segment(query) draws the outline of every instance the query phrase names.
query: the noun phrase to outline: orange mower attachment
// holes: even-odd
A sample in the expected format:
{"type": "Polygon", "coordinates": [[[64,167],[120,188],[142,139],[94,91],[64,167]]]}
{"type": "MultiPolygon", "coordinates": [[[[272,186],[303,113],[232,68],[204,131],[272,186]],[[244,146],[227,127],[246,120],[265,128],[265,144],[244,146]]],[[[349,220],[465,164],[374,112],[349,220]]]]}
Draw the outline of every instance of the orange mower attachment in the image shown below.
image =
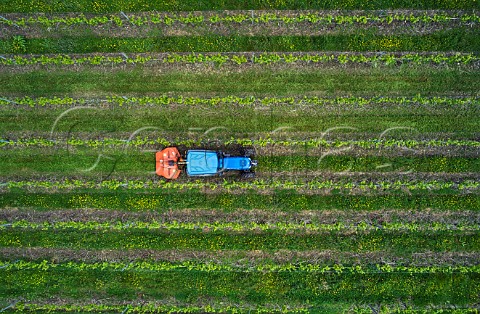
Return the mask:
{"type": "Polygon", "coordinates": [[[180,154],[177,148],[173,147],[170,147],[156,153],[156,174],[164,177],[167,179],[177,179],[179,176],[181,171],[178,167],[179,162],[183,162],[180,154]]]}

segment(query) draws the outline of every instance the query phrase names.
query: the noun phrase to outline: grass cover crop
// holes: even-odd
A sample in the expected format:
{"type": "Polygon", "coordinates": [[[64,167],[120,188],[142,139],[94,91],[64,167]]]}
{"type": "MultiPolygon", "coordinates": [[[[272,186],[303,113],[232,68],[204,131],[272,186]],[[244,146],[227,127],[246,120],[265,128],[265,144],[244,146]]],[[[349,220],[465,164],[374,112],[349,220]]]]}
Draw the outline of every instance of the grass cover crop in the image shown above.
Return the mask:
{"type": "Polygon", "coordinates": [[[304,272],[201,272],[189,270],[146,272],[134,271],[70,270],[51,269],[47,270],[4,271],[3,283],[12,285],[7,296],[19,290],[22,285],[27,287],[22,291],[30,298],[43,299],[40,289],[48,293],[55,291],[54,282],[69,288],[57,293],[63,298],[85,300],[100,295],[116,300],[121,299],[131,302],[135,299],[135,291],[139,291],[148,301],[163,296],[170,298],[176,296],[181,303],[188,302],[188,297],[200,298],[206,293],[212,295],[210,302],[219,303],[223,301],[231,302],[260,303],[261,308],[273,303],[285,305],[282,301],[286,296],[295,305],[301,302],[303,296],[311,299],[309,307],[320,307],[324,304],[334,304],[338,295],[344,296],[344,300],[354,300],[358,295],[358,288],[362,287],[362,297],[369,301],[381,298],[388,302],[395,301],[395,297],[387,292],[393,290],[397,298],[412,295],[416,296],[414,304],[424,306],[432,301],[443,302],[449,299],[458,304],[468,304],[474,301],[478,289],[476,285],[479,275],[442,273],[426,274],[416,274],[388,272],[369,274],[353,274],[345,272],[341,274],[319,274],[304,272]],[[457,291],[453,296],[448,292],[455,284],[466,288],[457,291]],[[11,280],[15,274],[18,281],[11,280]],[[209,281],[216,285],[208,285],[209,281]],[[436,291],[431,290],[436,285],[436,291]]]}

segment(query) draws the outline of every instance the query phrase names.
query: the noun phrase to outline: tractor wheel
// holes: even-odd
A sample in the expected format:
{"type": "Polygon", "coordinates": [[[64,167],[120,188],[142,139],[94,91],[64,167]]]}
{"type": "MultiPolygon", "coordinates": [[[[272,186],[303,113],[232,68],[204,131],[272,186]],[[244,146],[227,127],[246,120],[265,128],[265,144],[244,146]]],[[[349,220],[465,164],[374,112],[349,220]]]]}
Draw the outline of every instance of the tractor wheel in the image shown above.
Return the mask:
{"type": "Polygon", "coordinates": [[[255,149],[253,148],[245,148],[243,151],[243,155],[246,157],[250,157],[254,155],[255,155],[255,149]]]}
{"type": "Polygon", "coordinates": [[[243,172],[241,175],[242,178],[248,179],[255,178],[255,172],[243,172]]]}
{"type": "Polygon", "coordinates": [[[221,141],[217,140],[209,140],[201,143],[201,149],[211,150],[215,150],[216,151],[221,150],[223,145],[221,141]]]}

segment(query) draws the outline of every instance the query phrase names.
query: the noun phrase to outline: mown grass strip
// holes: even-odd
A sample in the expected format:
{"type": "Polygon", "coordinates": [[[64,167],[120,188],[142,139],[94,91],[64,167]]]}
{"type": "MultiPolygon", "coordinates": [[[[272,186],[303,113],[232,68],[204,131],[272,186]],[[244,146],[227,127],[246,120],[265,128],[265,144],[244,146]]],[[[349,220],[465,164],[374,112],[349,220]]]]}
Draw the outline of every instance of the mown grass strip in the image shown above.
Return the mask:
{"type": "MultiPolygon", "coordinates": [[[[54,141],[64,141],[65,135],[70,138],[66,145],[75,143],[79,132],[89,132],[90,137],[107,138],[116,133],[122,134],[120,139],[126,145],[131,134],[147,126],[152,128],[144,129],[133,139],[131,145],[138,137],[153,136],[170,137],[168,141],[154,142],[150,145],[180,144],[183,140],[188,148],[199,142],[220,138],[224,140],[241,139],[241,144],[248,144],[254,133],[263,132],[257,137],[276,138],[289,138],[302,136],[301,132],[308,132],[302,140],[333,139],[350,134],[359,134],[356,138],[368,132],[367,137],[373,137],[378,139],[395,137],[406,139],[422,138],[421,134],[446,134],[445,138],[477,140],[479,115],[474,106],[433,108],[419,106],[354,108],[350,107],[297,109],[290,106],[272,106],[263,110],[252,107],[236,106],[228,104],[209,108],[202,106],[178,106],[172,105],[167,108],[154,109],[144,106],[133,108],[104,108],[80,106],[76,109],[67,112],[68,108],[49,108],[45,110],[26,110],[12,107],[0,109],[2,120],[0,130],[4,135],[1,140],[8,141],[11,132],[44,132],[46,137],[54,141]],[[223,128],[212,129],[208,137],[204,131],[219,126],[223,128]],[[282,132],[273,132],[280,127],[282,132]],[[56,119],[62,116],[55,125],[56,119]]],[[[32,80],[36,75],[24,79],[13,78],[13,81],[28,84],[22,87],[14,87],[12,82],[0,79],[10,86],[3,86],[7,89],[30,89],[35,93],[46,93],[39,90],[32,90],[40,84],[32,80]]],[[[67,86],[58,86],[57,90],[83,88],[85,93],[90,89],[99,89],[86,82],[74,82],[74,77],[67,86]]],[[[97,148],[103,148],[110,143],[98,140],[95,144],[97,148]]],[[[115,89],[121,86],[105,82],[97,82],[115,89]]],[[[288,85],[295,86],[300,77],[292,78],[288,85]]],[[[233,87],[232,77],[221,81],[233,87]]],[[[56,76],[52,84],[60,84],[62,76],[56,76]]],[[[333,75],[327,78],[335,81],[341,79],[340,75],[333,75]]],[[[473,77],[469,77],[459,80],[467,83],[472,83],[473,77]]],[[[151,84],[156,85],[169,77],[164,77],[151,84]]],[[[306,85],[318,85],[311,76],[312,83],[305,82],[306,85]]],[[[385,85],[380,81],[372,82],[374,86],[385,85]]],[[[144,85],[138,89],[150,89],[144,85]]],[[[204,89],[208,83],[198,88],[204,89]]],[[[280,84],[272,90],[281,88],[280,84]]],[[[319,86],[311,86],[318,90],[319,86]]],[[[472,87],[464,87],[464,91],[472,87]]],[[[111,78],[106,74],[105,79],[111,78]]],[[[347,83],[343,88],[348,89],[347,83]]],[[[315,75],[320,79],[322,75],[315,75]]],[[[196,76],[201,79],[206,77],[196,76]]]]}
{"type": "Polygon", "coordinates": [[[288,190],[265,195],[252,192],[243,193],[239,195],[229,193],[207,194],[200,191],[189,190],[182,192],[175,190],[162,190],[162,192],[141,193],[130,190],[121,190],[111,191],[87,190],[80,192],[48,193],[29,193],[21,190],[19,191],[4,192],[0,194],[0,207],[31,208],[38,210],[74,209],[82,208],[111,209],[118,209],[130,211],[147,211],[154,210],[160,212],[165,212],[179,208],[183,209],[206,208],[220,210],[227,212],[239,209],[256,209],[292,212],[307,210],[356,210],[369,211],[396,208],[402,208],[406,210],[445,209],[452,211],[471,210],[477,211],[480,207],[480,196],[472,194],[449,194],[410,195],[406,194],[386,195],[309,195],[296,193],[288,190]]]}
{"type": "Polygon", "coordinates": [[[480,250],[480,240],[477,232],[452,230],[444,231],[395,231],[375,230],[370,232],[332,231],[317,233],[270,231],[254,233],[250,232],[240,233],[228,231],[186,230],[171,230],[167,231],[141,230],[109,231],[99,230],[95,231],[85,230],[79,231],[75,229],[65,230],[25,230],[14,229],[10,230],[0,230],[0,247],[36,247],[59,248],[94,249],[148,249],[157,250],[174,249],[183,250],[187,249],[208,250],[276,250],[282,249],[295,250],[333,250],[359,252],[376,251],[384,251],[390,254],[409,254],[420,251],[430,251],[434,252],[449,251],[458,251],[471,252],[480,250]]]}
{"type": "Polygon", "coordinates": [[[105,0],[93,2],[86,0],[74,0],[66,2],[53,2],[45,0],[25,0],[12,3],[4,3],[0,4],[0,12],[21,12],[25,13],[40,12],[73,12],[106,13],[123,11],[128,12],[157,11],[196,11],[219,10],[296,10],[300,9],[367,10],[394,9],[442,9],[453,10],[478,9],[479,5],[476,1],[462,0],[444,0],[440,1],[430,0],[413,1],[411,0],[384,0],[373,2],[367,2],[360,0],[332,0],[317,2],[303,0],[299,1],[290,0],[265,2],[260,0],[249,0],[240,2],[233,0],[227,0],[220,2],[213,0],[208,0],[199,2],[194,0],[153,2],[146,0],[105,0]]]}
{"type": "Polygon", "coordinates": [[[300,171],[304,170],[313,171],[317,170],[338,172],[345,171],[360,172],[385,171],[388,172],[395,171],[432,172],[480,172],[480,161],[476,158],[453,158],[429,156],[427,157],[393,157],[371,156],[366,157],[352,156],[335,156],[329,155],[322,158],[306,156],[275,156],[267,157],[259,156],[259,170],[281,171],[286,169],[300,171]]]}
{"type": "Polygon", "coordinates": [[[184,36],[166,37],[135,38],[87,37],[35,38],[23,39],[20,45],[18,37],[0,40],[0,53],[28,53],[33,54],[56,53],[74,53],[113,52],[135,53],[144,52],[221,52],[244,51],[278,51],[283,52],[306,51],[387,51],[391,52],[400,51],[445,51],[476,52],[480,51],[480,43],[478,43],[476,33],[467,28],[459,28],[418,36],[410,35],[384,36],[362,33],[350,35],[292,36],[184,36]]]}
{"type": "Polygon", "coordinates": [[[469,95],[476,95],[480,87],[477,71],[465,72],[453,69],[430,69],[426,68],[402,69],[360,69],[354,70],[334,68],[320,71],[308,70],[275,70],[266,68],[261,70],[246,70],[239,73],[226,73],[222,71],[207,73],[194,73],[190,71],[174,70],[164,73],[153,73],[144,68],[118,72],[85,70],[76,72],[63,70],[49,71],[33,71],[26,73],[9,73],[3,72],[0,76],[0,94],[4,97],[18,96],[45,97],[71,95],[96,97],[105,97],[105,95],[138,96],[153,93],[190,93],[205,94],[213,92],[218,96],[239,95],[274,95],[278,97],[304,95],[329,96],[347,95],[364,97],[381,95],[386,96],[413,96],[420,94],[424,96],[469,95]]]}

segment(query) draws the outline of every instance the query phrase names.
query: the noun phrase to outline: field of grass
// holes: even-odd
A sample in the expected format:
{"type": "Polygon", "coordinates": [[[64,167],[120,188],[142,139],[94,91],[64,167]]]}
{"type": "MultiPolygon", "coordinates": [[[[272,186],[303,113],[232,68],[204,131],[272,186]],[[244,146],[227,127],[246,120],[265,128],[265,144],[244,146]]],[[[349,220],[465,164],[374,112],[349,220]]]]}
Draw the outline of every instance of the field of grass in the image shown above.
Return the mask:
{"type": "Polygon", "coordinates": [[[21,0],[0,5],[0,312],[89,313],[479,313],[480,285],[480,62],[478,2],[465,0],[325,1],[185,1],[107,0],[41,1],[21,0]],[[246,179],[231,175],[196,179],[183,173],[177,181],[167,181],[155,175],[154,152],[168,146],[178,146],[182,152],[191,148],[233,149],[244,146],[256,148],[256,178],[246,179]]]}

